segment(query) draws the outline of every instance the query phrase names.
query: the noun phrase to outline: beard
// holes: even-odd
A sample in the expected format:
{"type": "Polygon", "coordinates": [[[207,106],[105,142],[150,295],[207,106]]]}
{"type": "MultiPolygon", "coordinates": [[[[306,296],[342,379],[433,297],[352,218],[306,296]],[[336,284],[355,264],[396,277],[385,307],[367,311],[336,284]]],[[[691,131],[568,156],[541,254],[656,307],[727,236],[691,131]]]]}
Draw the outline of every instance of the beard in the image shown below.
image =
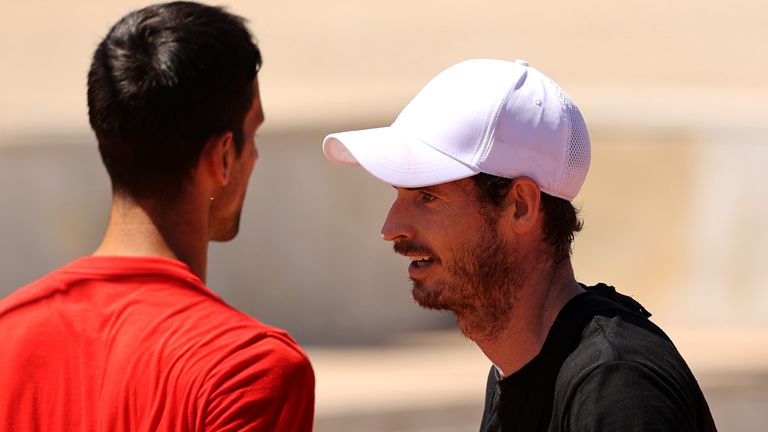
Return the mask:
{"type": "MultiPolygon", "coordinates": [[[[482,227],[480,234],[474,243],[461,245],[458,249],[452,251],[452,260],[448,262],[441,262],[443,268],[442,277],[429,284],[419,280],[413,280],[412,297],[419,305],[425,308],[439,310],[449,310],[456,315],[459,328],[465,336],[475,341],[492,340],[508,325],[521,283],[520,279],[521,261],[519,255],[509,248],[507,243],[497,235],[498,219],[488,217],[482,227]]],[[[423,252],[432,257],[437,256],[423,245],[412,244],[396,245],[395,251],[423,252]]]]}

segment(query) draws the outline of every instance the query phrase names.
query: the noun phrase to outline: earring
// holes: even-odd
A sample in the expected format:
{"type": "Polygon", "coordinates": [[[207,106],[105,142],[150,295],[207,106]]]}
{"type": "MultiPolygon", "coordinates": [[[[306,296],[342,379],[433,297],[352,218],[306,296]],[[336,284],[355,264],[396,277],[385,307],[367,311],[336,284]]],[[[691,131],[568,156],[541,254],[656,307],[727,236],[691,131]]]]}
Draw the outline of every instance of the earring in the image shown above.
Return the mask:
{"type": "Polygon", "coordinates": [[[213,201],[215,197],[213,196],[211,196],[209,197],[210,201],[213,201]]]}

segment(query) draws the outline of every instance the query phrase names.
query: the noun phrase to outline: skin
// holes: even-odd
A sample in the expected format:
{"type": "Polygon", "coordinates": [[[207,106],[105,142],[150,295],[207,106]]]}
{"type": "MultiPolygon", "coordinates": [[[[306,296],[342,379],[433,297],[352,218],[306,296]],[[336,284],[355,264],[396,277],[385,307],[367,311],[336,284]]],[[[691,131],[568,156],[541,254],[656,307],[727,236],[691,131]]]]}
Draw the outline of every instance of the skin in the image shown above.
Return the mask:
{"type": "Polygon", "coordinates": [[[423,188],[396,188],[397,195],[381,231],[384,240],[393,242],[395,251],[411,258],[428,257],[423,263],[411,262],[409,274],[413,283],[413,297],[421,305],[428,308],[449,310],[455,313],[461,331],[478,345],[505,377],[521,368],[538,354],[557,315],[567,301],[582,291],[575,279],[569,259],[555,264],[548,246],[543,240],[543,215],[540,209],[540,190],[536,182],[525,176],[514,180],[501,208],[494,208],[478,199],[473,180],[465,179],[423,188]]]}
{"type": "Polygon", "coordinates": [[[203,150],[189,182],[172,208],[168,209],[167,203],[160,203],[153,199],[138,201],[129,196],[113,193],[112,208],[107,229],[100,245],[92,255],[97,256],[155,256],[176,259],[187,264],[193,273],[206,281],[208,241],[226,241],[235,237],[238,231],[240,217],[249,179],[258,156],[255,141],[255,133],[264,121],[257,80],[253,83],[254,99],[244,121],[243,130],[244,145],[241,154],[237,156],[233,133],[229,131],[210,137],[203,150]]]}

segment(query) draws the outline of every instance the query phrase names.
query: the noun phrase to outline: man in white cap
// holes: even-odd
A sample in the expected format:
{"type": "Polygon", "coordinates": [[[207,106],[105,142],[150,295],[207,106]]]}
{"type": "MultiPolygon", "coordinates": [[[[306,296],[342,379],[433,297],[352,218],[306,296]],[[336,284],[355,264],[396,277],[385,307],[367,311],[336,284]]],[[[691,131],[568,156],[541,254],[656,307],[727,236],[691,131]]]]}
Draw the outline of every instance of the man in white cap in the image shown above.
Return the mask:
{"type": "Polygon", "coordinates": [[[716,428],[697,381],[668,337],[647,319],[650,315],[641,305],[604,284],[588,287],[576,282],[570,258],[574,235],[583,226],[571,202],[584,183],[590,162],[590,141],[584,121],[576,105],[555,82],[523,61],[480,59],[461,62],[440,73],[423,88],[389,127],[331,134],[324,139],[323,150],[328,160],[345,165],[359,165],[398,191],[382,230],[382,238],[393,243],[396,252],[410,258],[409,274],[413,284],[413,297],[422,307],[453,311],[463,334],[475,342],[493,363],[488,379],[481,431],[712,431],[716,428]]]}

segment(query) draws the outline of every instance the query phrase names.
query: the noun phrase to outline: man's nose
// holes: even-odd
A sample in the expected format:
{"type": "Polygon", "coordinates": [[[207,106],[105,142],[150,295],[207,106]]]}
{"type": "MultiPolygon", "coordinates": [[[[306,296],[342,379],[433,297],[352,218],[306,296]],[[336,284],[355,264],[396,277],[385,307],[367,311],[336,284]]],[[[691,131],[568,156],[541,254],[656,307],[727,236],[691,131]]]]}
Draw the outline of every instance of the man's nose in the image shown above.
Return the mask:
{"type": "Polygon", "coordinates": [[[405,209],[401,200],[397,199],[392,205],[389,211],[386,219],[382,227],[381,232],[382,239],[386,241],[395,241],[399,239],[409,238],[412,237],[412,230],[405,214],[405,209]]]}

